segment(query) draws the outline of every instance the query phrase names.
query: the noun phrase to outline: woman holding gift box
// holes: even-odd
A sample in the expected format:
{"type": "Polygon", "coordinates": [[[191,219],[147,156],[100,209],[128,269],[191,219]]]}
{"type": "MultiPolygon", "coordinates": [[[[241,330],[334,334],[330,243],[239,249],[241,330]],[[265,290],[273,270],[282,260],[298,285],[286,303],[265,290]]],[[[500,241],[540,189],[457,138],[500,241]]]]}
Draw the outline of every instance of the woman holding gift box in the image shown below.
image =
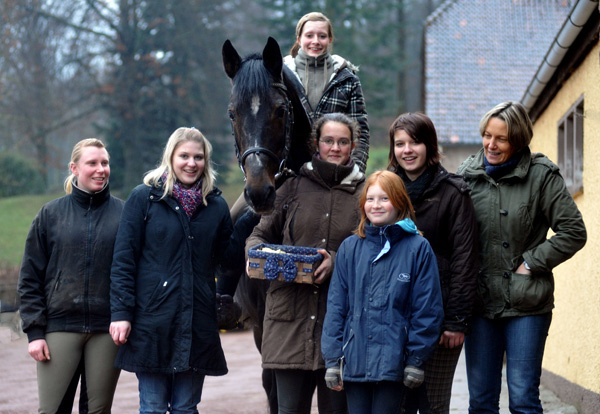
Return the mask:
{"type": "Polygon", "coordinates": [[[288,180],[278,189],[274,212],[263,217],[246,243],[246,249],[264,243],[311,247],[318,248],[325,260],[316,268],[314,284],[303,284],[280,281],[272,281],[267,293],[261,353],[264,368],[274,370],[277,390],[279,413],[310,413],[312,396],[316,387],[318,391],[318,405],[320,413],[347,413],[344,393],[335,393],[327,388],[324,380],[325,368],[320,346],[330,277],[332,273],[337,249],[344,239],[349,236],[359,223],[358,197],[364,183],[364,175],[350,157],[353,148],[359,135],[358,124],[345,115],[338,113],[323,115],[314,125],[313,136],[317,151],[312,160],[303,166],[298,176],[288,180]]]}

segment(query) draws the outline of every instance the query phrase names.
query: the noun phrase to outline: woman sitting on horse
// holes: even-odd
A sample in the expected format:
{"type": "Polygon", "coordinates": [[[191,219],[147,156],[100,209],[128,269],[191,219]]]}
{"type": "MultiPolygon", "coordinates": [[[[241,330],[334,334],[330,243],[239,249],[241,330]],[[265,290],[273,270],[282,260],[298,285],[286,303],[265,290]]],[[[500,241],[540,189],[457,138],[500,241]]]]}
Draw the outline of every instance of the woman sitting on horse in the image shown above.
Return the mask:
{"type": "Polygon", "coordinates": [[[332,23],[324,14],[317,12],[312,12],[303,16],[298,22],[296,28],[296,40],[290,51],[290,55],[284,57],[284,64],[297,75],[304,88],[305,96],[303,100],[304,107],[314,120],[325,114],[339,112],[345,114],[359,123],[360,133],[357,144],[352,153],[352,158],[358,166],[361,172],[365,173],[369,149],[369,128],[365,103],[360,81],[357,76],[358,68],[340,56],[330,53],[334,37],[332,23]]]}

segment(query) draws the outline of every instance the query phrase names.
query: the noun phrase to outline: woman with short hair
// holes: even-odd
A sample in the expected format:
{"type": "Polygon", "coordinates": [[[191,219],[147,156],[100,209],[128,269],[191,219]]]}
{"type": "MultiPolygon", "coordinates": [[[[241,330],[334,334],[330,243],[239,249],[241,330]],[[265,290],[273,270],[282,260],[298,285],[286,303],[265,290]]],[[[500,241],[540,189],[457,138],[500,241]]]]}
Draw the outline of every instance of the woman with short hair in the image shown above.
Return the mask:
{"type": "Polygon", "coordinates": [[[484,115],[479,126],[484,147],[476,154],[469,157],[458,170],[472,190],[471,194],[478,223],[480,240],[480,265],[475,313],[472,324],[472,333],[466,339],[465,350],[469,391],[469,413],[498,413],[503,361],[506,353],[506,374],[509,396],[509,408],[512,413],[542,413],[542,408],[539,396],[539,389],[545,343],[551,322],[554,305],[554,289],[553,268],[571,257],[584,246],[587,236],[582,216],[568,190],[557,166],[541,153],[531,153],[529,146],[534,133],[526,108],[518,102],[507,101],[497,105],[484,115]]]}

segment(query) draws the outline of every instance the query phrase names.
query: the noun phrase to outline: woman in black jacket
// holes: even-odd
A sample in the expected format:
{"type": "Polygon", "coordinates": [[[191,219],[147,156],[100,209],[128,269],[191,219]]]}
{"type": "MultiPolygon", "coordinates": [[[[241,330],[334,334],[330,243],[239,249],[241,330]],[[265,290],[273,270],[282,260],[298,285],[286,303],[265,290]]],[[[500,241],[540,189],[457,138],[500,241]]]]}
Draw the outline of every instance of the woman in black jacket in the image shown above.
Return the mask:
{"type": "Polygon", "coordinates": [[[77,375],[80,359],[85,370],[89,408],[89,413],[110,413],[114,393],[120,371],[113,366],[117,349],[108,333],[110,321],[110,270],[114,243],[123,206],[123,201],[110,195],[108,183],[110,172],[108,152],[100,140],[90,138],[78,142],[73,149],[69,166],[71,173],[65,181],[65,196],[45,204],[32,222],[26,242],[19,281],[20,311],[24,331],[28,334],[30,355],[38,362],[37,366],[40,413],[56,413],[65,398],[73,400],[68,390],[71,380],[77,375]]]}
{"type": "MultiPolygon", "coordinates": [[[[223,258],[227,265],[244,261],[244,242],[252,227],[246,226],[241,235],[232,236],[233,228],[227,204],[214,184],[215,174],[211,164],[212,145],[196,128],[179,128],[170,137],[164,150],[161,165],[144,176],[144,182],[133,190],[125,205],[115,245],[111,276],[111,299],[112,321],[110,329],[114,342],[120,347],[116,362],[117,367],[136,373],[139,382],[140,400],[140,413],[176,412],[181,413],[197,413],[196,407],[200,401],[205,375],[225,375],[227,369],[217,327],[215,282],[214,269],[223,258]]],[[[236,230],[243,228],[245,221],[243,216],[236,225],[236,230]]]]}
{"type": "Polygon", "coordinates": [[[477,276],[477,244],[478,238],[474,210],[467,186],[461,177],[447,172],[441,164],[436,131],[431,119],[422,113],[408,113],[400,115],[389,128],[389,169],[396,172],[404,181],[414,208],[418,227],[431,245],[437,258],[445,313],[439,345],[425,366],[425,379],[423,387],[407,392],[404,409],[406,413],[448,413],[450,401],[453,376],[463,344],[473,306],[477,276]]]}

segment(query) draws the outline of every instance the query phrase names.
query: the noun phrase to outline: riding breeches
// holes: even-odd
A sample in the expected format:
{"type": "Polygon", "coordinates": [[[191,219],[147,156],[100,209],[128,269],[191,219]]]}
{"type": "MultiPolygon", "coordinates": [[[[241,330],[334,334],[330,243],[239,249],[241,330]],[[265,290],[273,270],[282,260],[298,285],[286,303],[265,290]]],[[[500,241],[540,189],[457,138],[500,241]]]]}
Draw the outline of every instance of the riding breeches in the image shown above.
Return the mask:
{"type": "Polygon", "coordinates": [[[89,414],[109,414],[120,371],[114,367],[114,361],[118,350],[109,333],[88,333],[52,332],[46,334],[46,340],[50,353],[50,361],[37,362],[38,393],[39,397],[39,414],[51,414],[56,412],[68,389],[73,376],[77,370],[80,360],[84,360],[88,401],[89,414]]]}

